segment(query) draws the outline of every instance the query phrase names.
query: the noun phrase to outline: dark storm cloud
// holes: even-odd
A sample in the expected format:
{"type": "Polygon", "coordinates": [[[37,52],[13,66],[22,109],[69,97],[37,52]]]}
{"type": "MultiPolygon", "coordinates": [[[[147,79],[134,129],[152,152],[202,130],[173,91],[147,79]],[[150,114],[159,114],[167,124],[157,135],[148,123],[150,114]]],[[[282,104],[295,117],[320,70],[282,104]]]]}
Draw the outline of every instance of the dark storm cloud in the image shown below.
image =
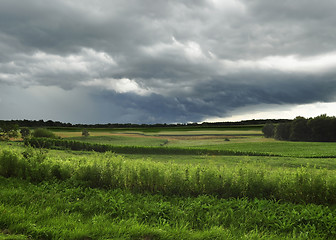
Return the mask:
{"type": "MultiPolygon", "coordinates": [[[[115,1],[80,1],[2,0],[0,4],[0,89],[1,98],[0,105],[4,108],[4,102],[13,101],[34,102],[36,108],[50,113],[55,109],[61,115],[63,103],[53,102],[54,108],[48,108],[31,96],[40,94],[36,89],[48,87],[64,99],[69,99],[74,109],[82,106],[83,99],[92,108],[78,117],[71,117],[71,121],[84,122],[83,118],[96,122],[108,121],[125,122],[175,122],[200,121],[209,117],[222,117],[236,108],[261,104],[297,104],[335,101],[336,33],[334,29],[336,22],[336,4],[332,1],[240,1],[236,0],[160,1],[115,1]],[[4,92],[6,88],[22,92],[22,96],[10,96],[4,92]]],[[[19,114],[28,114],[28,110],[21,109],[19,114]]]]}
{"type": "MultiPolygon", "coordinates": [[[[122,118],[127,115],[130,122],[140,123],[145,122],[149,123],[166,122],[187,122],[191,119],[196,121],[215,116],[220,116],[233,110],[247,105],[268,104],[305,104],[316,101],[324,101],[326,102],[335,101],[335,96],[336,86],[334,81],[329,79],[335,79],[336,75],[327,77],[324,79],[307,79],[300,76],[295,76],[289,75],[285,76],[273,74],[269,74],[266,76],[259,76],[253,84],[249,82],[244,84],[238,83],[236,77],[232,77],[220,85],[221,80],[213,80],[204,82],[195,87],[188,97],[167,97],[157,94],[153,94],[146,96],[141,96],[131,93],[123,94],[119,94],[103,91],[93,97],[104,107],[104,114],[110,119],[114,119],[115,122],[122,121],[122,118]],[[108,103],[114,103],[118,102],[120,108],[119,111],[109,110],[108,103]],[[267,78],[272,78],[272,82],[262,81],[267,78]],[[284,81],[284,77],[287,77],[287,81],[284,81]],[[331,94],[326,95],[327,91],[331,94]]],[[[239,79],[243,76],[239,75],[239,79]]]]}

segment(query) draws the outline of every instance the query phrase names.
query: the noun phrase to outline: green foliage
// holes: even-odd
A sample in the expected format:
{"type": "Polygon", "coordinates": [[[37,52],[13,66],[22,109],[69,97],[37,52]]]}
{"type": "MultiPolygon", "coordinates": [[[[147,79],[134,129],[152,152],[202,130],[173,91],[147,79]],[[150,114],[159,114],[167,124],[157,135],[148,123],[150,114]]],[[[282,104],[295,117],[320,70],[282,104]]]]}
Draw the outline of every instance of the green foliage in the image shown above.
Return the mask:
{"type": "Polygon", "coordinates": [[[36,150],[32,148],[28,148],[19,155],[18,153],[6,150],[2,151],[0,155],[0,175],[6,177],[16,177],[22,179],[26,179],[32,182],[38,182],[51,180],[56,179],[61,180],[70,179],[70,169],[68,169],[66,165],[62,165],[56,162],[47,161],[47,153],[42,150],[36,150]]]}
{"type": "Polygon", "coordinates": [[[18,136],[18,130],[19,128],[17,124],[2,122],[0,122],[0,140],[4,140],[7,141],[11,138],[14,138],[18,136]]]}
{"type": "Polygon", "coordinates": [[[55,134],[49,130],[44,128],[38,128],[36,129],[35,129],[32,135],[33,137],[38,138],[56,138],[55,134]]]}

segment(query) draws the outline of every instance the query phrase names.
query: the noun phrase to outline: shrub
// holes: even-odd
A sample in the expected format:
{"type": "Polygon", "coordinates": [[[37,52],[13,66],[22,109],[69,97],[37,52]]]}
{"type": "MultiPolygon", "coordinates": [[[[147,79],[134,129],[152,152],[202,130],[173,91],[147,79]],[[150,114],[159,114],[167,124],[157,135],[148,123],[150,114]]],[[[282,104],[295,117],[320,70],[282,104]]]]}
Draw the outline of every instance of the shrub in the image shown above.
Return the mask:
{"type": "Polygon", "coordinates": [[[33,137],[40,138],[56,138],[56,135],[52,132],[51,131],[44,128],[39,128],[35,129],[33,133],[33,137]]]}
{"type": "Polygon", "coordinates": [[[25,127],[23,128],[21,128],[20,131],[21,137],[24,139],[30,136],[31,132],[29,128],[25,127]]]}
{"type": "Polygon", "coordinates": [[[90,135],[88,130],[87,129],[83,129],[82,132],[82,136],[84,137],[88,137],[90,135]]]}
{"type": "Polygon", "coordinates": [[[14,138],[18,136],[18,128],[19,128],[17,124],[12,124],[3,122],[1,123],[0,124],[0,140],[4,140],[8,141],[10,138],[14,138]]]}

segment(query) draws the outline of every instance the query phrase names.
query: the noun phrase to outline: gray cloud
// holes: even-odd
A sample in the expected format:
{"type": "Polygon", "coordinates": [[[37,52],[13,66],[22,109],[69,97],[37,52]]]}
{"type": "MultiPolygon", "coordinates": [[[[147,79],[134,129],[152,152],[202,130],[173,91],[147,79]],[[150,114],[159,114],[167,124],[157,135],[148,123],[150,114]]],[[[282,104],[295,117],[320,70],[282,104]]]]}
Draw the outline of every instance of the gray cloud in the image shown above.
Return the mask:
{"type": "Polygon", "coordinates": [[[24,1],[4,0],[0,4],[0,81],[1,105],[3,109],[9,104],[19,105],[23,101],[34,107],[1,111],[0,118],[17,117],[43,118],[48,116],[66,121],[66,117],[60,119],[58,115],[69,116],[67,121],[82,122],[176,122],[199,121],[212,117],[224,117],[237,108],[262,104],[299,104],[335,101],[336,85],[335,73],[336,61],[335,37],[336,5],[333,1],[288,1],[274,2],[263,0],[256,1],[220,0],[178,1],[87,1],[65,1],[61,0],[50,2],[35,0],[24,1]],[[40,103],[48,102],[47,97],[35,89],[46,89],[63,100],[53,100],[54,109],[40,103]],[[91,107],[77,116],[70,113],[82,108],[82,102],[91,107]],[[66,101],[71,101],[71,110],[62,110],[66,101]],[[40,102],[35,99],[47,98],[40,102]],[[45,110],[45,114],[38,113],[45,110]]]}

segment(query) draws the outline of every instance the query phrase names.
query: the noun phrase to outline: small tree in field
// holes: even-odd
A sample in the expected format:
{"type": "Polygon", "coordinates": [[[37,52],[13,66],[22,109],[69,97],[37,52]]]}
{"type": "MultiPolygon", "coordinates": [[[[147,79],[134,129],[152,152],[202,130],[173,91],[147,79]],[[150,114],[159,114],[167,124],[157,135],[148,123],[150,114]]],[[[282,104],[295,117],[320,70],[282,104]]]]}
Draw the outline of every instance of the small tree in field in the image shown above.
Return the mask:
{"type": "Polygon", "coordinates": [[[90,135],[87,129],[83,129],[82,132],[82,136],[84,137],[88,137],[90,135]]]}
{"type": "Polygon", "coordinates": [[[5,123],[1,123],[0,126],[0,140],[4,140],[7,141],[11,138],[14,138],[18,136],[18,132],[19,126],[17,124],[5,123]]]}

